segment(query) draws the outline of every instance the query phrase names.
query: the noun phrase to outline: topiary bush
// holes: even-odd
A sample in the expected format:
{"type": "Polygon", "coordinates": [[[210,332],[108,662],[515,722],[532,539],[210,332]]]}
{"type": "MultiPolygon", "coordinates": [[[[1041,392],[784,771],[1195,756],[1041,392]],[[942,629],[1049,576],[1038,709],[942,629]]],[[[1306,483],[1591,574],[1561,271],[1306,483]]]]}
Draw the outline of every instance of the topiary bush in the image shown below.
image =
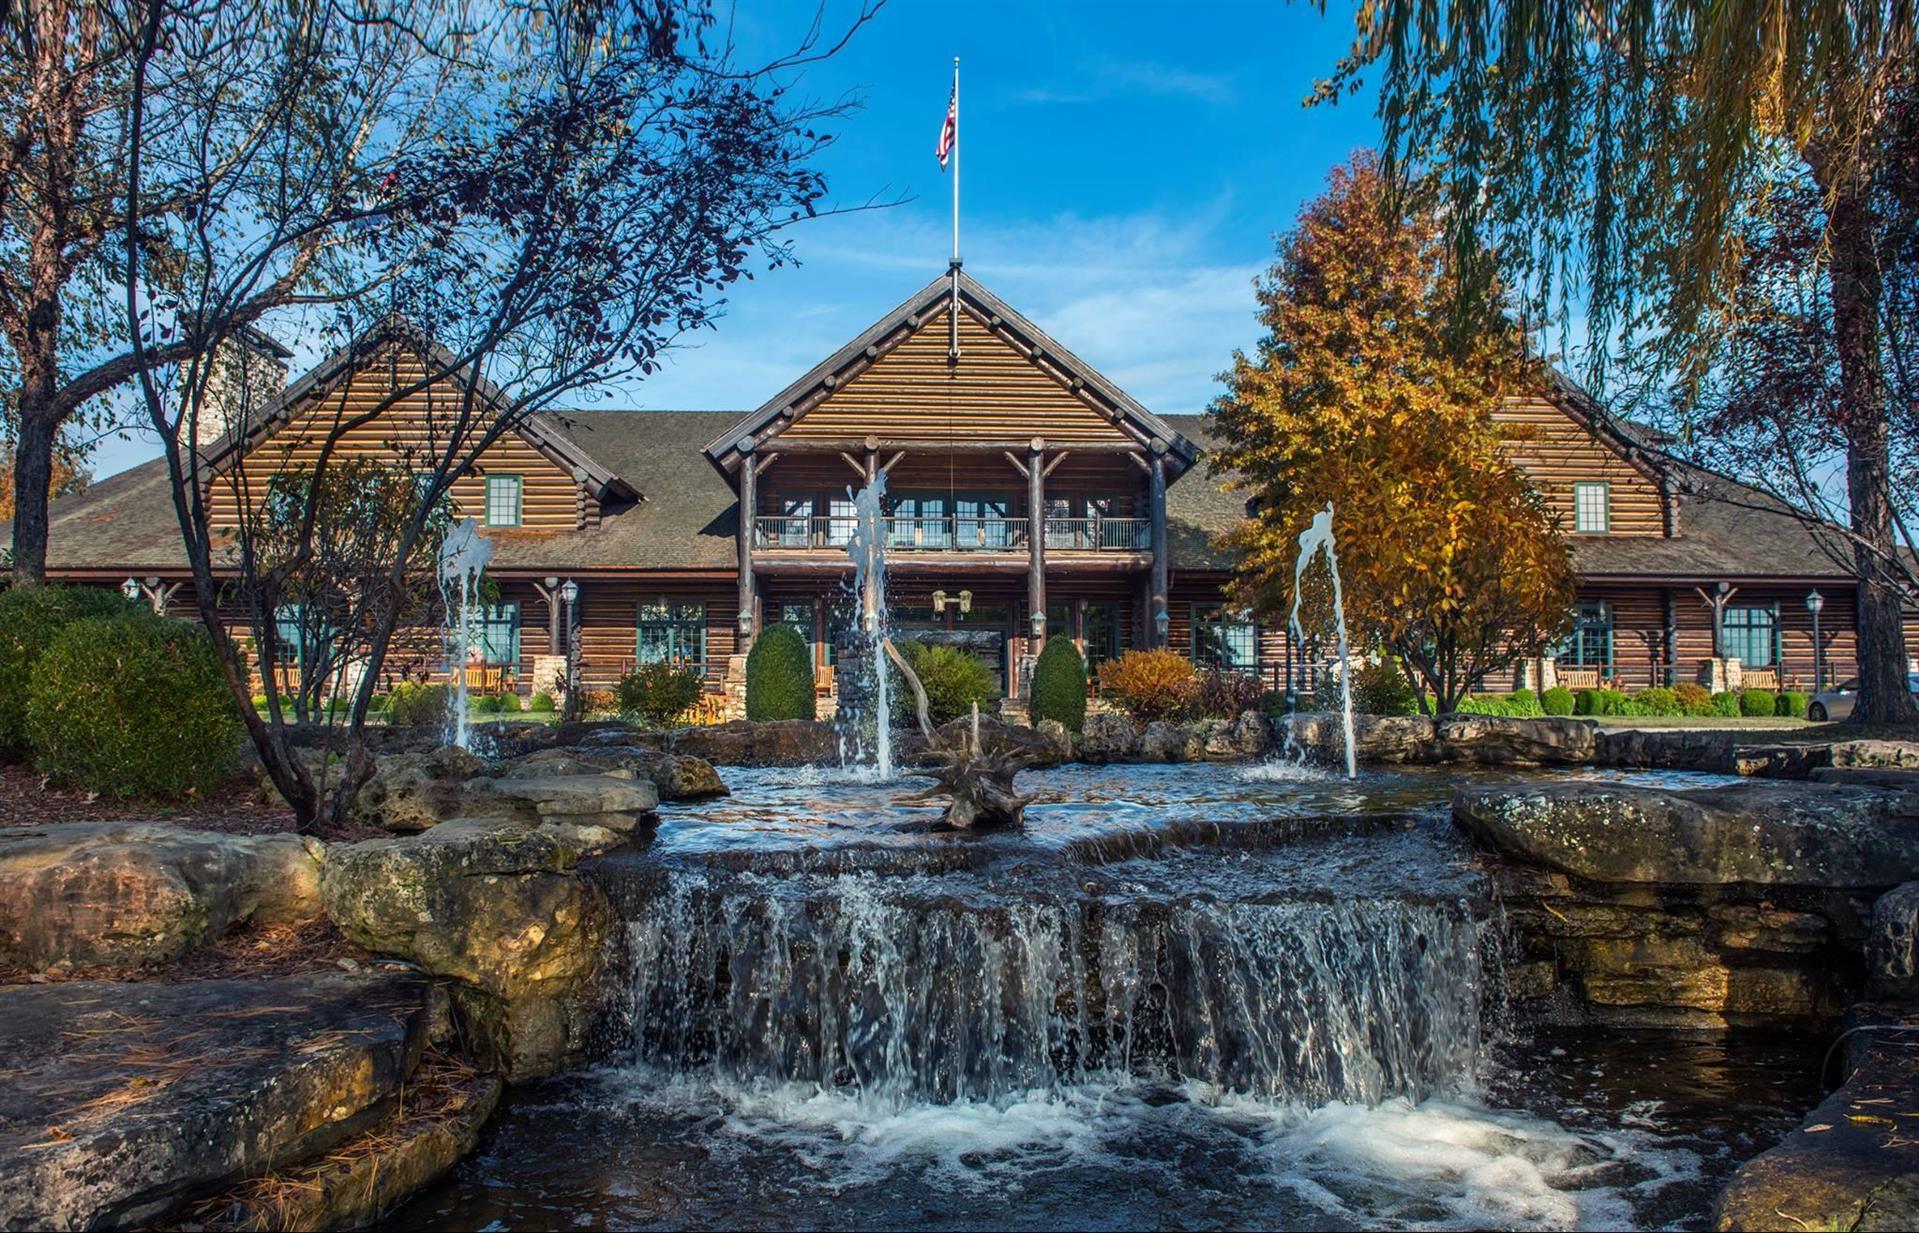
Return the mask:
{"type": "Polygon", "coordinates": [[[1582,716],[1594,716],[1602,713],[1600,709],[1600,690],[1587,688],[1577,691],[1575,698],[1575,714],[1582,716]]]}
{"type": "Polygon", "coordinates": [[[1196,674],[1185,712],[1187,718],[1198,720],[1235,718],[1244,711],[1258,709],[1261,696],[1260,686],[1250,677],[1241,673],[1214,669],[1196,674]]]}
{"type": "Polygon", "coordinates": [[[1774,714],[1781,717],[1806,718],[1810,698],[1807,693],[1794,690],[1786,690],[1777,694],[1774,714]]]}
{"type": "Polygon", "coordinates": [[[1084,657],[1071,638],[1055,637],[1047,640],[1035,664],[1030,685],[1029,707],[1031,722],[1035,726],[1047,719],[1057,720],[1070,732],[1079,732],[1083,726],[1088,700],[1088,679],[1084,657]]]}
{"type": "Polygon", "coordinates": [[[1193,665],[1174,651],[1161,650],[1132,650],[1102,665],[1099,673],[1102,696],[1109,697],[1137,720],[1174,719],[1183,711],[1195,687],[1193,665]]]}
{"type": "Polygon", "coordinates": [[[696,668],[657,663],[641,665],[619,681],[614,693],[614,702],[621,716],[630,721],[661,727],[671,725],[686,711],[697,703],[703,689],[703,677],[696,668]]]}
{"type": "Polygon", "coordinates": [[[1710,715],[1714,713],[1713,695],[1708,689],[1694,682],[1683,682],[1673,686],[1673,691],[1685,715],[1696,716],[1710,715]]]}
{"type": "Polygon", "coordinates": [[[233,772],[241,723],[207,635],[199,627],[143,614],[87,618],[67,623],[35,662],[27,689],[27,735],[41,768],[100,793],[121,797],[176,799],[217,786],[233,772]]]}
{"type": "Polygon", "coordinates": [[[449,719],[449,687],[444,684],[403,682],[393,687],[387,698],[386,715],[389,725],[417,728],[443,727],[449,719]]]}
{"type": "MultiPolygon", "coordinates": [[[[901,655],[913,669],[927,695],[929,717],[936,726],[967,715],[975,703],[984,708],[999,699],[1000,694],[993,671],[981,660],[961,649],[942,644],[927,645],[914,640],[897,645],[901,655]]],[[[902,678],[894,681],[894,715],[904,719],[914,714],[915,706],[910,687],[902,678]]]]}
{"type": "Polygon", "coordinates": [[[754,641],[746,660],[746,718],[755,721],[806,719],[816,718],[816,692],[811,653],[802,635],[790,625],[776,624],[764,630],[754,641]]]}
{"type": "Polygon", "coordinates": [[[84,618],[151,615],[149,607],[127,601],[118,591],[51,586],[13,587],[0,592],[0,760],[26,760],[32,752],[26,729],[30,677],[35,662],[67,624],[84,618]]]}
{"type": "Polygon", "coordinates": [[[1545,691],[1540,698],[1542,710],[1549,716],[1570,716],[1574,714],[1576,704],[1573,692],[1566,687],[1556,686],[1545,691]]]}
{"type": "Polygon", "coordinates": [[[535,692],[529,700],[526,709],[534,713],[553,713],[556,709],[556,703],[552,696],[545,692],[535,692]]]}
{"type": "Polygon", "coordinates": [[[1668,717],[1684,715],[1685,711],[1676,692],[1670,688],[1655,686],[1637,692],[1632,698],[1634,713],[1642,716],[1668,717]]]}
{"type": "Polygon", "coordinates": [[[1775,714],[1777,698],[1773,691],[1761,689],[1751,689],[1741,692],[1739,699],[1739,713],[1744,717],[1770,717],[1775,714]]]}
{"type": "Polygon", "coordinates": [[[1711,694],[1712,714],[1718,717],[1732,718],[1740,715],[1740,696],[1728,691],[1711,694]]]}
{"type": "Polygon", "coordinates": [[[1365,663],[1354,673],[1352,695],[1353,709],[1366,714],[1403,716],[1417,714],[1419,710],[1419,696],[1405,676],[1398,662],[1389,655],[1378,660],[1365,663]]]}

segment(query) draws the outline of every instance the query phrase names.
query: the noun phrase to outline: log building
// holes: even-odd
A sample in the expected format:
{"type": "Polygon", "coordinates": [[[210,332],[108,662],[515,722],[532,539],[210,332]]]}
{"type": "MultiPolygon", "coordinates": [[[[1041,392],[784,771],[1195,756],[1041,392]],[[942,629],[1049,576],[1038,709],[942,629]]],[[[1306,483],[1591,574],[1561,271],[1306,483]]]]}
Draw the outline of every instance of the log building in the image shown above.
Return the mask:
{"type": "MultiPolygon", "coordinates": [[[[798,628],[812,646],[823,690],[831,690],[837,636],[851,619],[852,490],[884,475],[888,496],[888,614],[897,631],[960,631],[1017,697],[1022,668],[1048,637],[1074,637],[1095,665],[1132,647],[1173,647],[1203,665],[1249,673],[1275,689],[1303,682],[1319,649],[1289,647],[1282,623],[1265,624],[1229,607],[1221,592],[1232,565],[1215,540],[1244,515],[1243,495],[1224,490],[1202,464],[1210,440],[1201,417],[1152,412],[971,277],[960,272],[933,281],[753,411],[586,411],[530,416],[488,448],[450,494],[459,515],[477,518],[496,549],[490,570],[499,594],[478,627],[483,658],[526,693],[538,658],[562,654],[575,634],[585,684],[604,688],[642,661],[697,665],[717,695],[739,681],[742,652],[756,631],[778,621],[798,628]],[[571,613],[559,599],[568,581],[578,588],[571,613]]],[[[1727,478],[1665,462],[1646,429],[1610,418],[1568,381],[1551,387],[1498,411],[1515,428],[1514,455],[1562,514],[1581,579],[1573,633],[1555,657],[1560,681],[1636,687],[1692,678],[1704,658],[1735,655],[1766,684],[1812,686],[1815,656],[1808,594],[1818,591],[1826,680],[1853,673],[1856,581],[1823,537],[1776,500],[1727,478]]],[[[307,468],[329,427],[421,376],[433,344],[391,325],[335,354],[210,448],[213,522],[227,530],[275,472],[307,468]]],[[[137,586],[158,606],[190,613],[190,588],[163,462],[154,461],[101,481],[54,507],[48,574],[68,581],[137,586]]],[[[337,448],[408,463],[436,447],[436,423],[463,390],[428,388],[341,437],[337,448]]],[[[394,678],[446,671],[430,637],[389,666],[394,678]]],[[[1919,657],[1919,619],[1907,639],[1919,657]]]]}

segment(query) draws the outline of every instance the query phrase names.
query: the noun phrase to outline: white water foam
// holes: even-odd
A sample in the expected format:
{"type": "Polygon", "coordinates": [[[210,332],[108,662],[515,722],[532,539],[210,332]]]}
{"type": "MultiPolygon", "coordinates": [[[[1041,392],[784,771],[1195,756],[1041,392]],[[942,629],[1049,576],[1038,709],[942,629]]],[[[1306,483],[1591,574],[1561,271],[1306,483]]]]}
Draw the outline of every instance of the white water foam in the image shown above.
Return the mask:
{"type": "Polygon", "coordinates": [[[1287,782],[1320,783],[1344,782],[1344,777],[1327,768],[1294,761],[1272,760],[1239,767],[1235,777],[1242,782],[1287,782]]]}

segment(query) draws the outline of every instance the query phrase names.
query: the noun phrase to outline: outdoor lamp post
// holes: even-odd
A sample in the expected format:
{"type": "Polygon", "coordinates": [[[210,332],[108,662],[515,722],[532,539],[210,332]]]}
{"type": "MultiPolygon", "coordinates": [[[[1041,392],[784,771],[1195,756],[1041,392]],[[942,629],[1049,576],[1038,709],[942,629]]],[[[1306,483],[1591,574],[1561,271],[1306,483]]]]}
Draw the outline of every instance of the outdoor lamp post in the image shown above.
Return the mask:
{"type": "Polygon", "coordinates": [[[1805,598],[1805,606],[1811,617],[1813,626],[1814,658],[1814,691],[1819,692],[1823,687],[1823,646],[1820,627],[1820,615],[1824,606],[1824,598],[1815,588],[1805,598]]]}
{"type": "Polygon", "coordinates": [[[133,577],[129,576],[123,582],[119,588],[123,596],[130,602],[136,602],[140,597],[141,590],[139,582],[133,577]]]}
{"type": "Polygon", "coordinates": [[[575,579],[567,578],[560,588],[559,594],[566,607],[566,699],[565,712],[567,718],[576,720],[583,715],[583,700],[579,697],[580,633],[577,606],[580,588],[575,579]]]}

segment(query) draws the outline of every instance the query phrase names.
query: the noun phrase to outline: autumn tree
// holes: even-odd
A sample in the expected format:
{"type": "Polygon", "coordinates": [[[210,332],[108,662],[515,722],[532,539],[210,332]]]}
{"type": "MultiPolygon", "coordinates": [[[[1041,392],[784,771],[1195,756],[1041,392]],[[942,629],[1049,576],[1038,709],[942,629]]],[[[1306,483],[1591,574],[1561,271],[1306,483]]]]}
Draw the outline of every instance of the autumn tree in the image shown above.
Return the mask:
{"type": "MultiPolygon", "coordinates": [[[[70,495],[84,491],[92,477],[77,455],[77,451],[59,449],[51,460],[50,489],[53,497],[70,495]]],[[[0,445],[0,520],[11,519],[15,507],[13,472],[12,466],[15,452],[11,445],[0,445]]]]}
{"type": "Polygon", "coordinates": [[[1354,47],[1319,93],[1330,99],[1377,82],[1387,171],[1398,190],[1436,186],[1467,303],[1516,289],[1534,318],[1584,316],[1592,384],[1604,376],[1612,339],[1686,391],[1713,372],[1728,332],[1737,329],[1742,214],[1781,156],[1797,162],[1817,196],[1821,260],[1801,273],[1824,280],[1830,311],[1834,413],[1825,423],[1840,442],[1850,563],[1859,580],[1859,722],[1919,721],[1919,705],[1906,688],[1899,563],[1915,546],[1894,524],[1893,400],[1885,367],[1886,339],[1898,310],[1887,298],[1883,183],[1893,162],[1911,158],[1912,141],[1892,139],[1919,52],[1919,7],[1906,0],[1781,0],[1775,3],[1723,3],[1718,0],[1387,0],[1358,6],[1354,47]]]}
{"type": "Polygon", "coordinates": [[[1252,514],[1226,538],[1240,559],[1236,598],[1258,611],[1281,617],[1291,610],[1299,535],[1327,504],[1333,508],[1348,620],[1366,642],[1394,651],[1447,712],[1491,673],[1537,654],[1562,633],[1575,592],[1569,550],[1541,496],[1508,456],[1492,411],[1539,376],[1518,332],[1496,315],[1464,335],[1451,327],[1456,284],[1440,227],[1430,214],[1398,218],[1386,209],[1386,187],[1375,160],[1363,154],[1333,173],[1326,193],[1306,207],[1257,292],[1264,334],[1252,354],[1237,353],[1207,417],[1221,446],[1211,457],[1212,471],[1251,496],[1252,514]]]}

